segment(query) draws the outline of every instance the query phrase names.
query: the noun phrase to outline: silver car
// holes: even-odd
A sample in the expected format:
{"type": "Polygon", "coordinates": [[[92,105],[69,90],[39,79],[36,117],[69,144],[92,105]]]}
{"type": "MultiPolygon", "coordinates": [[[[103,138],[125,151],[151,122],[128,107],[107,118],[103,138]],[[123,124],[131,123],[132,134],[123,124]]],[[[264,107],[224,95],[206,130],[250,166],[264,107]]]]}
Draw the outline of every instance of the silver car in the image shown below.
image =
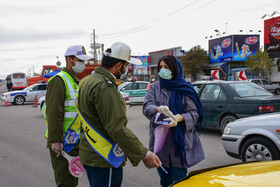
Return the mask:
{"type": "Polygon", "coordinates": [[[240,159],[243,161],[261,161],[276,160],[280,159],[280,113],[272,113],[270,114],[266,114],[245,118],[237,120],[228,124],[226,127],[222,136],[222,140],[224,148],[228,155],[235,158],[240,159]]]}

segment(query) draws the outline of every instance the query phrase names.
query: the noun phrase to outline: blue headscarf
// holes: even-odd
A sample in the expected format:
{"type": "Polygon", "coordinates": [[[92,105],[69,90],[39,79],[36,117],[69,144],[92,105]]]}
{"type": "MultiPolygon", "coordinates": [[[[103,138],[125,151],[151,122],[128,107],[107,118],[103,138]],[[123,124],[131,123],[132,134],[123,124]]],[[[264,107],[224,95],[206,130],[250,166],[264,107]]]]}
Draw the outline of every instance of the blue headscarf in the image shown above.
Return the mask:
{"type": "MultiPolygon", "coordinates": [[[[201,129],[203,118],[204,120],[204,115],[201,103],[198,95],[191,84],[191,83],[186,81],[183,77],[183,72],[181,63],[175,56],[178,72],[175,78],[176,79],[169,79],[171,80],[159,78],[161,88],[162,87],[168,90],[172,90],[169,99],[169,107],[173,114],[175,115],[184,113],[184,103],[182,103],[183,95],[185,95],[189,97],[189,98],[193,100],[197,108],[197,111],[199,115],[199,117],[197,121],[197,126],[200,130],[201,129]]],[[[182,123],[178,123],[178,125],[177,126],[173,128],[173,134],[175,150],[175,154],[176,156],[181,153],[184,153],[185,141],[185,131],[182,123]]]]}

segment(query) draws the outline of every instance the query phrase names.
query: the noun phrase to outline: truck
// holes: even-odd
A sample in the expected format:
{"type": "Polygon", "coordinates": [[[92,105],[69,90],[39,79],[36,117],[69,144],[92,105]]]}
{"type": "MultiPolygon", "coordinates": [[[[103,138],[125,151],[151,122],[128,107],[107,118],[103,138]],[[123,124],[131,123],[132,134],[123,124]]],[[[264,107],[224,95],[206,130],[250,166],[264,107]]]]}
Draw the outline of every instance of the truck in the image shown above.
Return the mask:
{"type": "MultiPolygon", "coordinates": [[[[29,87],[31,85],[37,83],[40,81],[45,81],[47,84],[48,80],[52,77],[46,75],[56,71],[58,72],[62,70],[63,69],[55,65],[43,65],[43,67],[42,72],[40,76],[36,76],[30,77],[27,79],[27,83],[29,87]]],[[[80,80],[86,76],[91,74],[95,69],[96,66],[101,66],[97,64],[92,64],[88,63],[85,65],[85,69],[82,73],[78,74],[77,75],[78,79],[80,79],[80,80]]]]}

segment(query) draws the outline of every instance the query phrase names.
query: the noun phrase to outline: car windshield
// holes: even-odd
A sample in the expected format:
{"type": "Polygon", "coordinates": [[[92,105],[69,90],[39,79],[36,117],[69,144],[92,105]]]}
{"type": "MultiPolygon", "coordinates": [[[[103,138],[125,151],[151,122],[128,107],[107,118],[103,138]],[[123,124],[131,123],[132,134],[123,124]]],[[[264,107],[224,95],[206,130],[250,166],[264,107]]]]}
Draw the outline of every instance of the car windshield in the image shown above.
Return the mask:
{"type": "Polygon", "coordinates": [[[268,96],[273,95],[261,87],[253,83],[239,82],[241,83],[233,83],[229,84],[236,92],[240,97],[244,97],[259,96],[268,96]]]}

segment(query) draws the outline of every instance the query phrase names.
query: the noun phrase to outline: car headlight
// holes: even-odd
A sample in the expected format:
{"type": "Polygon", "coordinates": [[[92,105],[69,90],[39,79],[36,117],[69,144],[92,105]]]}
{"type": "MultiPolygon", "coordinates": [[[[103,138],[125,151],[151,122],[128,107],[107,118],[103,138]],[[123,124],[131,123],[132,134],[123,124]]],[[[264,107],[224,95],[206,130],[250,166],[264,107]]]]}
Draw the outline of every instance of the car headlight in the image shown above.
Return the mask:
{"type": "Polygon", "coordinates": [[[231,128],[228,126],[226,126],[224,130],[224,134],[229,135],[230,133],[231,128]]]}

